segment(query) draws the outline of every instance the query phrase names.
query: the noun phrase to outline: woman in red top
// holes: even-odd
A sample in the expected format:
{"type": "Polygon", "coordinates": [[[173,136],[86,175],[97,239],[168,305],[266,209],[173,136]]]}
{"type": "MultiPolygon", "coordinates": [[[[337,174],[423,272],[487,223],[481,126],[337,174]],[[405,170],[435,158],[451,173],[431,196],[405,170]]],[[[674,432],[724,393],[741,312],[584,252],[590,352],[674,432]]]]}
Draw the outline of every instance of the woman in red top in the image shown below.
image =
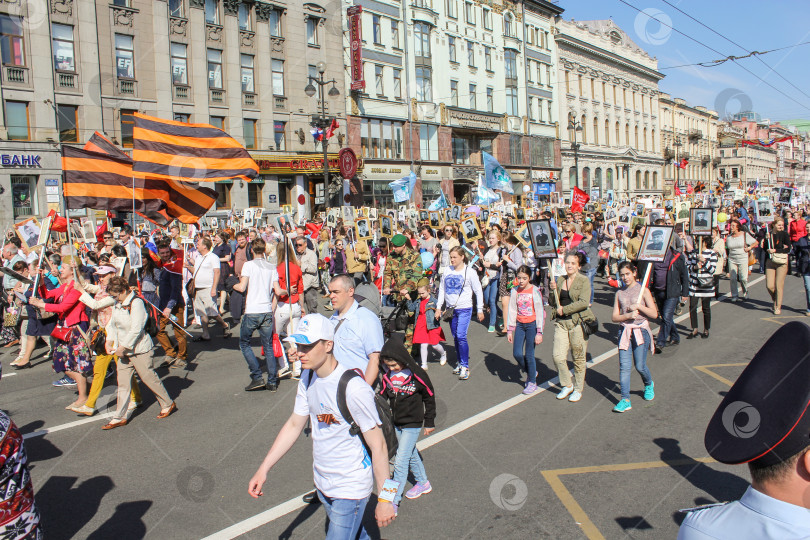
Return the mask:
{"type": "Polygon", "coordinates": [[[59,321],[53,333],[57,343],[53,353],[53,366],[56,373],[64,373],[77,384],[78,399],[66,407],[66,409],[81,407],[87,401],[87,377],[93,373],[93,361],[87,342],[83,336],[89,330],[89,320],[84,304],[79,301],[81,294],[74,286],[73,268],[64,260],[59,271],[60,287],[49,291],[44,285],[40,285],[39,296],[45,299],[53,299],[56,303],[46,303],[40,298],[31,298],[29,303],[48,313],[56,313],[59,317],[59,321]]]}
{"type": "MultiPolygon", "coordinates": [[[[277,264],[278,284],[283,293],[278,295],[276,299],[277,304],[274,315],[276,334],[281,338],[294,332],[302,316],[306,315],[303,300],[303,290],[302,272],[297,263],[294,249],[289,244],[285,250],[285,241],[278,243],[276,248],[278,265],[277,264]],[[287,266],[289,266],[290,280],[290,296],[287,295],[287,266]],[[289,261],[288,265],[284,261],[289,261]]],[[[300,362],[296,362],[293,371],[293,376],[300,376],[300,362]]],[[[279,378],[281,377],[287,366],[280,366],[279,378]]]]}

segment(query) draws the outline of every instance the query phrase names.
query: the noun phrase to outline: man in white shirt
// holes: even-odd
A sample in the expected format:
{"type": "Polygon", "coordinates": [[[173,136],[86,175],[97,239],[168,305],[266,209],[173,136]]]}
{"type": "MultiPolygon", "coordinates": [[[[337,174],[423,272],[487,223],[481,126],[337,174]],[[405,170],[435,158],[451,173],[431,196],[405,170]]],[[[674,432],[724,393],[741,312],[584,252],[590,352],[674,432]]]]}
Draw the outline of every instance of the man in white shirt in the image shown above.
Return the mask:
{"type": "Polygon", "coordinates": [[[239,282],[233,286],[235,290],[245,295],[244,315],[241,320],[240,335],[240,348],[249,367],[251,382],[244,390],[248,391],[267,389],[274,392],[278,389],[277,364],[273,353],[272,340],[274,331],[273,312],[275,300],[274,293],[281,294],[276,269],[265,258],[266,242],[258,237],[250,243],[255,258],[243,264],[239,282]],[[265,353],[265,360],[268,375],[266,385],[262,379],[261,367],[250,344],[253,333],[258,330],[265,353]]]}
{"type": "MultiPolygon", "coordinates": [[[[302,318],[294,334],[285,340],[297,344],[297,355],[305,371],[300,380],[293,412],[278,434],[263,462],[249,482],[249,494],[255,498],[263,495],[262,489],[269,471],[291,448],[310,419],[312,428],[314,479],[318,495],[326,510],[328,521],[327,538],[344,539],[369,538],[361,521],[376,479],[379,494],[389,474],[388,452],[374,400],[374,391],[356,376],[347,383],[345,395],[347,407],[354,421],[361,431],[361,435],[351,435],[349,425],[340,412],[337,400],[337,391],[340,380],[347,368],[339,363],[333,351],[335,337],[332,324],[320,314],[311,314],[302,318]],[[370,457],[363,441],[371,452],[370,457]]],[[[392,503],[379,501],[376,506],[375,515],[378,527],[385,527],[395,519],[395,508],[392,503]]]]}
{"type": "Polygon", "coordinates": [[[180,243],[180,229],[177,225],[173,225],[169,230],[171,239],[170,247],[173,249],[182,249],[182,245],[180,243]]]}
{"type": "Polygon", "coordinates": [[[193,263],[188,259],[186,265],[192,272],[192,278],[194,279],[195,295],[193,303],[194,310],[203,333],[202,338],[204,342],[210,340],[208,325],[209,318],[214,318],[223,328],[223,337],[230,337],[229,326],[222,318],[214,300],[217,296],[217,284],[219,280],[220,268],[220,261],[216,254],[211,252],[212,242],[209,237],[200,237],[195,244],[199,255],[193,263]]]}
{"type": "Polygon", "coordinates": [[[307,313],[316,313],[318,308],[318,287],[319,283],[318,268],[318,258],[314,251],[308,247],[307,239],[304,235],[300,235],[294,239],[295,250],[302,276],[304,291],[304,299],[307,313]]]}

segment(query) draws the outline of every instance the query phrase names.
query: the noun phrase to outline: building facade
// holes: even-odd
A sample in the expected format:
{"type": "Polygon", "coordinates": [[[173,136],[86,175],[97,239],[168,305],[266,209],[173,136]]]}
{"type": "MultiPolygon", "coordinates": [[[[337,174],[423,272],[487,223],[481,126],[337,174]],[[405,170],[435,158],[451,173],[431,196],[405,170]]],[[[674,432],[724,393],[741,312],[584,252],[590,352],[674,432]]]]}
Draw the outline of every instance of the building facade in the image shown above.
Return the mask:
{"type": "Polygon", "coordinates": [[[554,35],[558,51],[559,108],[562,163],[562,191],[564,199],[569,199],[571,189],[576,186],[595,197],[603,196],[609,191],[622,198],[661,193],[664,186],[661,176],[663,161],[659,124],[658,82],[665,76],[657,71],[657,61],[640,48],[611,20],[562,21],[557,24],[554,35]]]}
{"type": "MultiPolygon", "coordinates": [[[[60,144],[84,144],[96,129],[126,150],[131,149],[134,111],[190,123],[214,124],[242,142],[260,165],[261,177],[252,183],[216,183],[218,198],[215,210],[262,206],[273,212],[304,197],[300,210],[309,209],[323,194],[322,148],[310,135],[310,116],[320,108],[319,94],[308,98],[303,91],[310,76],[318,76],[317,63],[325,62],[327,80],[334,77],[337,90],[343,95],[340,1],[324,0],[309,3],[219,0],[48,0],[41,13],[22,9],[24,0],[11,0],[1,3],[3,68],[1,84],[3,107],[4,140],[0,142],[0,154],[9,156],[9,165],[0,167],[0,189],[14,193],[12,199],[0,198],[0,219],[5,221],[29,214],[40,216],[59,207],[60,144]]],[[[343,98],[324,94],[326,112],[344,125],[343,98]]],[[[331,142],[336,152],[345,132],[344,126],[331,142]]]]}
{"type": "Polygon", "coordinates": [[[660,106],[661,142],[666,162],[664,168],[665,195],[669,196],[673,194],[675,185],[679,183],[683,191],[686,182],[692,185],[702,182],[710,189],[717,182],[720,160],[718,135],[719,117],[715,111],[711,111],[702,106],[690,106],[681,98],[673,98],[668,94],[661,94],[659,101],[660,106]]]}
{"type": "Polygon", "coordinates": [[[354,88],[347,97],[348,146],[364,161],[364,171],[360,174],[364,204],[390,207],[393,203],[389,183],[414,171],[418,178],[413,201],[426,205],[442,192],[452,201],[473,201],[479,174],[483,173],[482,152],[489,152],[511,173],[518,196],[524,184],[553,181],[559,173],[559,158],[556,149],[555,58],[552,28],[562,9],[543,0],[485,2],[477,0],[355,0],[344,39],[347,88],[354,88]]]}

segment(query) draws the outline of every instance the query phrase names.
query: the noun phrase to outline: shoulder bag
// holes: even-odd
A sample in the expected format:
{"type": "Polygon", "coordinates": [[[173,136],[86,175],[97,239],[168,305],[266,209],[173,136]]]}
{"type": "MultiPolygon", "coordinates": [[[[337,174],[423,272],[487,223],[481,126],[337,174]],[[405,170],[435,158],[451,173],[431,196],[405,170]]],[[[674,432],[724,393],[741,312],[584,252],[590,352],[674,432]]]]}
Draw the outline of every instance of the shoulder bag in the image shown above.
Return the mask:
{"type": "Polygon", "coordinates": [[[195,281],[196,275],[202,267],[204,260],[208,255],[207,253],[202,259],[200,266],[194,273],[192,277],[186,284],[186,292],[189,299],[193,301],[195,297],[196,293],[195,281]]]}
{"type": "MultiPolygon", "coordinates": [[[[779,253],[775,252],[775,253],[769,255],[772,262],[776,265],[782,265],[787,264],[788,260],[788,253],[779,253]]],[[[771,233],[770,237],[769,248],[776,249],[773,235],[771,233]]]]}

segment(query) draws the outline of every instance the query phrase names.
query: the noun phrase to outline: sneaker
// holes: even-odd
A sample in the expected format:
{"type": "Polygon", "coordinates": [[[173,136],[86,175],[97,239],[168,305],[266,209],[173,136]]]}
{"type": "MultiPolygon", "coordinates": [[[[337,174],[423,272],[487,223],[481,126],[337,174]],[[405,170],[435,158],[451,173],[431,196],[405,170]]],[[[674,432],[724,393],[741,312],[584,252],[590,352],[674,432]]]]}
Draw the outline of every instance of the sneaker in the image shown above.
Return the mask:
{"type": "Polygon", "coordinates": [[[531,394],[535,391],[537,390],[537,384],[535,383],[528,383],[524,389],[522,393],[525,394],[531,394]]]}
{"type": "Polygon", "coordinates": [[[186,369],[188,365],[187,361],[177,358],[174,362],[169,365],[170,369],[186,369]]]}
{"type": "Polygon", "coordinates": [[[459,380],[465,380],[469,379],[470,374],[470,370],[469,369],[465,367],[461,367],[460,371],[458,376],[459,380]]]}
{"type": "Polygon", "coordinates": [[[74,380],[66,376],[65,376],[51,384],[55,387],[70,387],[78,385],[74,380]]]}
{"type": "Polygon", "coordinates": [[[254,379],[249,385],[245,387],[245,391],[252,391],[264,389],[265,387],[264,381],[261,379],[254,379]]]}
{"type": "Polygon", "coordinates": [[[271,392],[276,392],[278,388],[278,382],[267,382],[265,386],[266,389],[271,392]]]}
{"type": "MultiPolygon", "coordinates": [[[[440,365],[442,366],[446,365],[447,361],[447,357],[446,353],[442,355],[440,359],[440,365]]],[[[810,316],[810,312],[808,312],[809,317],[810,316]]]]}
{"type": "Polygon", "coordinates": [[[452,374],[457,375],[460,373],[461,367],[462,366],[458,365],[452,370],[452,374]]]}
{"type": "Polygon", "coordinates": [[[418,483],[405,493],[405,497],[408,499],[416,499],[425,494],[432,492],[432,487],[429,481],[422,483],[418,483]]]}
{"type": "Polygon", "coordinates": [[[651,382],[650,385],[646,385],[644,389],[643,399],[649,401],[653,400],[655,396],[654,389],[654,382],[651,382]]]}
{"type": "Polygon", "coordinates": [[[613,412],[622,413],[632,409],[630,400],[626,399],[621,399],[616,405],[613,409],[613,412]]]}
{"type": "Polygon", "coordinates": [[[398,504],[396,504],[392,503],[393,509],[394,507],[395,517],[398,516],[398,504]]]}
{"type": "Polygon", "coordinates": [[[571,402],[577,402],[581,399],[582,395],[581,392],[577,391],[573,391],[568,399],[570,403],[571,402]]]}
{"type": "Polygon", "coordinates": [[[563,387],[556,397],[557,399],[562,400],[568,397],[573,391],[573,386],[568,386],[570,387],[563,387]]]}
{"type": "Polygon", "coordinates": [[[493,326],[489,326],[488,329],[488,333],[494,333],[495,331],[495,327],[493,326]]]}

